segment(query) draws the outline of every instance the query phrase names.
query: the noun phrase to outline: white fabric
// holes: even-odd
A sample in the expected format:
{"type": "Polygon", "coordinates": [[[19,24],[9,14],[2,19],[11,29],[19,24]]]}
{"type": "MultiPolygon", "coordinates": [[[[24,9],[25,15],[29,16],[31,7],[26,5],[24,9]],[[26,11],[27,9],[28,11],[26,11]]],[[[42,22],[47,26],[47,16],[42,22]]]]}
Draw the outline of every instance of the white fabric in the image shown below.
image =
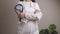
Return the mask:
{"type": "MultiPolygon", "coordinates": [[[[39,20],[40,20],[42,16],[42,12],[37,13],[39,14],[34,14],[34,12],[36,9],[40,10],[39,5],[38,7],[38,3],[28,2],[23,1],[23,2],[20,1],[16,4],[22,4],[24,8],[24,11],[23,11],[25,14],[25,18],[22,18],[22,21],[24,22],[20,22],[20,20],[18,23],[17,34],[39,34],[38,25],[39,24],[37,24],[39,20]]],[[[18,9],[16,12],[19,14],[18,9]]]]}

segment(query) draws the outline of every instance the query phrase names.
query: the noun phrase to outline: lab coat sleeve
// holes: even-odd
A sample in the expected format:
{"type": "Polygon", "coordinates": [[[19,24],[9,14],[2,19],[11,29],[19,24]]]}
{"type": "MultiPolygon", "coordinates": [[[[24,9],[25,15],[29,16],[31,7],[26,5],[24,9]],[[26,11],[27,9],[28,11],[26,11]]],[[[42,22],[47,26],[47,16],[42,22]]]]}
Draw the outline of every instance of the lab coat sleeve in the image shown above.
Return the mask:
{"type": "Polygon", "coordinates": [[[40,20],[42,16],[42,12],[37,13],[39,14],[30,14],[26,13],[25,16],[26,19],[31,20],[40,20]]]}
{"type": "Polygon", "coordinates": [[[36,2],[35,9],[38,9],[40,12],[35,14],[31,14],[27,13],[25,14],[25,18],[29,20],[40,20],[42,16],[42,12],[40,10],[40,9],[37,3],[36,2]]]}

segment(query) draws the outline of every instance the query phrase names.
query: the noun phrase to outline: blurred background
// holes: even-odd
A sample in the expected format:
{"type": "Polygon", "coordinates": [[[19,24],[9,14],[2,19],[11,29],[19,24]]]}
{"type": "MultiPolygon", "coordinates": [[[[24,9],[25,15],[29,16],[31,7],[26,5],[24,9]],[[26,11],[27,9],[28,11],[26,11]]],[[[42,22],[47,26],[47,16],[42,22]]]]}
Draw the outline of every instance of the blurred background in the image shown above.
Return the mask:
{"type": "MultiPolygon", "coordinates": [[[[0,34],[16,34],[16,30],[18,19],[16,13],[14,12],[14,8],[15,4],[20,0],[0,0],[0,34]]],[[[39,24],[39,28],[40,30],[45,28],[49,28],[47,27],[51,24],[55,24],[57,27],[58,34],[60,34],[60,0],[36,0],[36,2],[38,2],[41,10],[43,14],[42,18],[41,19],[39,24]]]]}

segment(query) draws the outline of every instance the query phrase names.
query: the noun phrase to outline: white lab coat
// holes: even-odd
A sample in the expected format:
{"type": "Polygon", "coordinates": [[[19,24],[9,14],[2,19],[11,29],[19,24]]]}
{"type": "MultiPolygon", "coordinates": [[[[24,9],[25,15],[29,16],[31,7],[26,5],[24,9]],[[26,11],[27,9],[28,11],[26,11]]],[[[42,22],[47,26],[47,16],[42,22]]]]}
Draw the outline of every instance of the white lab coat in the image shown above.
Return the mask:
{"type": "MultiPolygon", "coordinates": [[[[17,27],[18,25],[17,30],[17,34],[39,34],[38,25],[38,20],[39,22],[42,16],[42,12],[37,13],[39,14],[34,14],[34,12],[36,9],[40,10],[39,5],[38,7],[38,3],[34,3],[31,1],[32,2],[28,2],[22,1],[24,2],[20,1],[16,4],[22,4],[24,8],[23,12],[25,13],[25,18],[20,19],[24,22],[23,23],[19,21],[17,27]]],[[[18,9],[16,12],[19,14],[18,9]]]]}

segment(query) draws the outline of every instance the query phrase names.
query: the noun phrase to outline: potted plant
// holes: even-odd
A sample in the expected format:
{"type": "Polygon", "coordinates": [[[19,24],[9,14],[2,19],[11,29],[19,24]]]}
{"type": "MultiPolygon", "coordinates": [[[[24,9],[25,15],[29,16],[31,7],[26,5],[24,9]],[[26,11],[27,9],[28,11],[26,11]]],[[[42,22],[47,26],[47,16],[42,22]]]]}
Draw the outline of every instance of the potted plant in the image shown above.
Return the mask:
{"type": "Polygon", "coordinates": [[[39,34],[58,34],[58,32],[56,30],[56,25],[54,24],[50,24],[49,27],[49,29],[44,29],[40,30],[39,34]]]}

